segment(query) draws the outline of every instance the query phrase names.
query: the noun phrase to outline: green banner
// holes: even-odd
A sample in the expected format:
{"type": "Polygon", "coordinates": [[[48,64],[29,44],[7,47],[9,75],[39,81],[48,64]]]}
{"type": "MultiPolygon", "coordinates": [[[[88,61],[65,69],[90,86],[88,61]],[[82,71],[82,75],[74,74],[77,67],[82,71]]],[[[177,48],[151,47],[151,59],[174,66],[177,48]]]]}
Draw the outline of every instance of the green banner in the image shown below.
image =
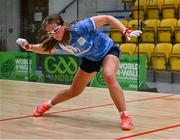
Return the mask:
{"type": "MultiPolygon", "coordinates": [[[[146,82],[147,78],[147,62],[146,57],[142,56],[139,56],[139,64],[138,61],[138,57],[136,56],[129,56],[123,55],[121,58],[120,65],[119,69],[117,73],[117,79],[119,83],[124,89],[129,90],[135,90],[140,89],[147,88],[146,82]],[[139,77],[138,74],[138,72],[139,73],[139,77]],[[139,72],[138,71],[139,69],[139,72]]],[[[102,73],[102,69],[97,73],[95,77],[91,82],[90,86],[95,87],[100,87],[104,88],[107,87],[104,81],[103,80],[102,73]]]]}
{"type": "Polygon", "coordinates": [[[36,73],[36,55],[32,53],[22,52],[0,52],[0,79],[5,79],[18,80],[27,81],[31,79],[32,76],[33,78],[36,73]]]}
{"type": "Polygon", "coordinates": [[[76,73],[78,69],[80,60],[76,57],[72,55],[50,55],[52,56],[48,55],[44,55],[43,60],[43,73],[45,78],[45,82],[65,84],[69,84],[72,83],[73,80],[76,73]]]}

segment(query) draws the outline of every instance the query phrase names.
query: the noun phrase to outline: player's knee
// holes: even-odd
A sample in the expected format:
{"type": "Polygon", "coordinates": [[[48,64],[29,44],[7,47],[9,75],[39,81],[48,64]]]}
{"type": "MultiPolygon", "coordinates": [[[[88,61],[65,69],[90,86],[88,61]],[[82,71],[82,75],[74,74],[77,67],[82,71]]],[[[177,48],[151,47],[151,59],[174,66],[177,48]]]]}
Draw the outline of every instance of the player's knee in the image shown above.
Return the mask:
{"type": "Polygon", "coordinates": [[[106,84],[110,85],[115,83],[116,81],[116,76],[114,74],[110,73],[104,73],[103,76],[104,80],[106,83],[106,84]]]}

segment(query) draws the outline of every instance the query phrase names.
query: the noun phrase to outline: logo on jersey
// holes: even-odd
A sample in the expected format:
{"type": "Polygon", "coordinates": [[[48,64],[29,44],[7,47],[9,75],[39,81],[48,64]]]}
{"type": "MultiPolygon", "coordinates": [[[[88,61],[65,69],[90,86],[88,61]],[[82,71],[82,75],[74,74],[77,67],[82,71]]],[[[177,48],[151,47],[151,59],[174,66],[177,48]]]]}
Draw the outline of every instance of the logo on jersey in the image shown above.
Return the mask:
{"type": "Polygon", "coordinates": [[[77,53],[81,51],[77,48],[75,48],[69,45],[59,44],[59,45],[63,50],[67,52],[75,55],[77,53]]]}
{"type": "Polygon", "coordinates": [[[76,56],[81,56],[87,52],[91,49],[93,43],[92,42],[91,40],[90,44],[85,38],[81,37],[79,39],[72,44],[71,45],[61,44],[59,42],[59,46],[62,47],[60,48],[67,52],[72,54],[76,56]]]}
{"type": "Polygon", "coordinates": [[[77,41],[81,47],[82,46],[85,44],[86,40],[82,37],[80,37],[77,41]]]}

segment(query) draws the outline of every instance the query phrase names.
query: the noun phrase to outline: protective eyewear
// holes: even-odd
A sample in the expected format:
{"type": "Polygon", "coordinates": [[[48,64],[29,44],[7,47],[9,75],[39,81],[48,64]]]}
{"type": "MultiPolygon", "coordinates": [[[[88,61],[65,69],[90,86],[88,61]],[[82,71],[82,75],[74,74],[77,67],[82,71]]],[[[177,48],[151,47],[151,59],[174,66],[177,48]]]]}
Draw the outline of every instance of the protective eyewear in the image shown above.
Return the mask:
{"type": "Polygon", "coordinates": [[[61,25],[56,27],[55,28],[48,32],[47,33],[51,35],[52,34],[56,33],[62,26],[61,25]]]}

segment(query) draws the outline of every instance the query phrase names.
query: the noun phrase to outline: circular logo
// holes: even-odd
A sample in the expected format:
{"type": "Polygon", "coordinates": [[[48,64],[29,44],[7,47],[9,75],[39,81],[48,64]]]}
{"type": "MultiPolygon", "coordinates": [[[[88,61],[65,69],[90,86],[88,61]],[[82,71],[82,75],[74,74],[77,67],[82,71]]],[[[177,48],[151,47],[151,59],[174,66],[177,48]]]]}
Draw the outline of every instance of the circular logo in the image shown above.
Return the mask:
{"type": "Polygon", "coordinates": [[[60,74],[68,74],[72,75],[75,74],[78,68],[78,65],[76,61],[73,57],[54,57],[50,56],[46,58],[45,61],[45,67],[46,71],[50,74],[53,74],[58,72],[60,74]]]}
{"type": "Polygon", "coordinates": [[[2,76],[6,78],[10,77],[11,74],[15,67],[15,63],[14,63],[13,59],[9,59],[5,61],[2,65],[1,70],[2,76]]]}
{"type": "Polygon", "coordinates": [[[102,85],[105,85],[105,83],[103,79],[102,69],[97,73],[96,78],[98,83],[102,85]]]}

